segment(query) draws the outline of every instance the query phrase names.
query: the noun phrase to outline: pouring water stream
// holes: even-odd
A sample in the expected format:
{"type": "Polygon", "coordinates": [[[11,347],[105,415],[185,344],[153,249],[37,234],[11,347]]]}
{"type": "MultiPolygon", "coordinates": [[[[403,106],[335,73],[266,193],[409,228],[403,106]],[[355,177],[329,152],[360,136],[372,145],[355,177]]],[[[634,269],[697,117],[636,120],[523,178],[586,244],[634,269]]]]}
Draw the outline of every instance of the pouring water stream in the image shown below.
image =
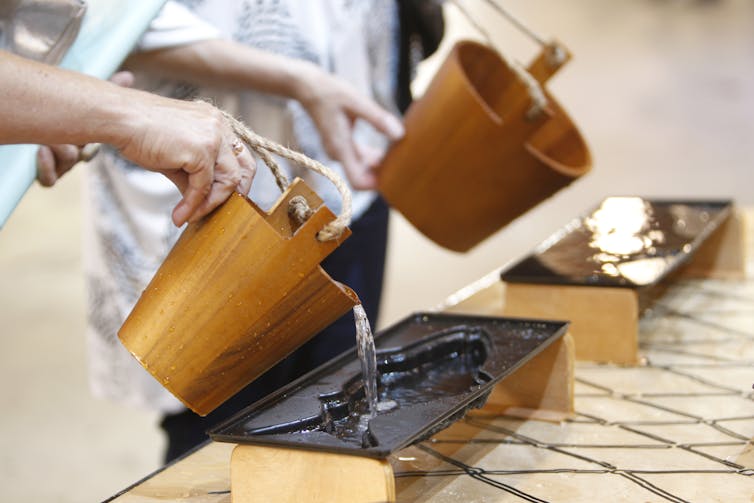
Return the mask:
{"type": "Polygon", "coordinates": [[[369,418],[373,417],[377,414],[378,403],[377,380],[377,370],[376,351],[372,332],[369,321],[361,304],[357,304],[353,309],[355,320],[358,356],[361,363],[362,375],[364,382],[365,397],[369,408],[369,418]]]}

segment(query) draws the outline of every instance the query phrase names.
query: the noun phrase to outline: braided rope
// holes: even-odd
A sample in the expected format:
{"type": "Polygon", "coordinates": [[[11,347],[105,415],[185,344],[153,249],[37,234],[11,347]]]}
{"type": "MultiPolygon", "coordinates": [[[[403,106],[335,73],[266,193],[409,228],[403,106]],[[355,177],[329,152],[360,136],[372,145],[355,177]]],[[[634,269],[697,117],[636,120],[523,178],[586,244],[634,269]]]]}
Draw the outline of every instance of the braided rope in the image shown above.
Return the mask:
{"type": "Polygon", "coordinates": [[[302,225],[313,213],[306,200],[303,196],[297,195],[290,199],[289,203],[288,212],[289,216],[299,225],[302,225]]]}
{"type": "MultiPolygon", "coordinates": [[[[464,6],[457,0],[450,0],[451,2],[474,28],[484,37],[487,43],[503,60],[516,76],[518,80],[524,84],[532,101],[532,105],[527,112],[527,118],[533,119],[539,116],[547,107],[548,101],[540,83],[532,76],[522,64],[509,58],[501,51],[496,48],[488,31],[484,29],[464,6]]],[[[492,2],[489,2],[505,13],[506,17],[510,16],[498,6],[492,2]]],[[[514,23],[515,25],[520,27],[520,23],[514,23]]],[[[537,36],[536,40],[540,40],[537,36]]]]}
{"type": "MultiPolygon", "coordinates": [[[[289,181],[270,154],[279,155],[323,176],[333,183],[343,199],[341,213],[336,218],[317,233],[317,240],[324,241],[338,239],[351,221],[352,211],[352,200],[351,193],[344,180],[328,167],[300,153],[287,148],[255,133],[239,120],[222,110],[224,116],[239,139],[244,142],[251,151],[256,153],[270,169],[275,177],[279,188],[283,191],[288,187],[289,181]]],[[[301,200],[293,204],[300,208],[289,208],[300,219],[302,214],[310,216],[312,210],[301,208],[301,200]]]]}

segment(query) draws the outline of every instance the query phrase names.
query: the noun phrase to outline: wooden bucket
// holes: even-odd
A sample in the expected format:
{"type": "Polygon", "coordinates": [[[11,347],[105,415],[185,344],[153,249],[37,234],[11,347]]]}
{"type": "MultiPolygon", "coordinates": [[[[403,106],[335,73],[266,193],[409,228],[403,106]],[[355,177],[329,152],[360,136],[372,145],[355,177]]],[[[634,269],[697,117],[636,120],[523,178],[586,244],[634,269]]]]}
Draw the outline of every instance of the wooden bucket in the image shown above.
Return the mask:
{"type": "Polygon", "coordinates": [[[330,278],[318,264],[350,234],[348,228],[338,240],[318,241],[316,234],[335,217],[318,196],[298,178],[287,189],[268,214],[240,193],[233,196],[204,220],[188,226],[144,292],[119,333],[120,340],[152,375],[188,407],[200,415],[206,415],[346,312],[360,301],[353,291],[330,278]],[[314,213],[299,226],[289,215],[289,201],[296,195],[304,196],[314,213]]]}
{"type": "MultiPolygon", "coordinates": [[[[569,117],[552,96],[545,92],[549,104],[544,112],[535,117],[530,113],[532,104],[527,88],[494,49],[473,41],[463,41],[456,44],[437,73],[423,96],[412,104],[405,117],[406,136],[389,149],[379,169],[379,189],[390,205],[399,211],[421,232],[438,244],[455,251],[467,251],[493,233],[587,172],[591,167],[591,159],[586,143],[569,117]]],[[[548,66],[544,52],[529,66],[529,74],[543,83],[558,68],[548,66]]]]}

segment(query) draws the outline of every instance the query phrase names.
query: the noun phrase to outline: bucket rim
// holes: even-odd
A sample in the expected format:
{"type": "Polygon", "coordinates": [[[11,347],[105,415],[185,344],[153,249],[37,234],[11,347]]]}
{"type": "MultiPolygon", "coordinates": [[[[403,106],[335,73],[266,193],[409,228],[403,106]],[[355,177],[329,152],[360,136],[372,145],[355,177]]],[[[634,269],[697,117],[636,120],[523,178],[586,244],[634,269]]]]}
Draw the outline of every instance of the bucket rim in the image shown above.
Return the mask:
{"type": "Polygon", "coordinates": [[[548,121],[560,121],[566,124],[568,129],[575,137],[577,144],[577,148],[583,152],[584,162],[577,164],[567,164],[544,152],[533,144],[533,138],[541,129],[539,129],[533,134],[529,138],[524,144],[526,151],[538,160],[557,172],[566,176],[577,178],[589,172],[592,168],[593,164],[593,160],[589,146],[585,138],[580,129],[560,102],[544,87],[546,97],[550,106],[552,114],[548,121]]]}
{"type": "Polygon", "coordinates": [[[448,57],[452,59],[463,81],[467,84],[469,93],[482,109],[486,116],[498,127],[502,127],[504,122],[503,117],[496,111],[492,108],[479,91],[477,86],[474,81],[470,78],[463,62],[461,52],[468,47],[472,47],[483,50],[494,58],[500,66],[511,72],[513,72],[496,50],[488,45],[478,41],[469,39],[464,39],[456,42],[453,47],[448,57]]]}

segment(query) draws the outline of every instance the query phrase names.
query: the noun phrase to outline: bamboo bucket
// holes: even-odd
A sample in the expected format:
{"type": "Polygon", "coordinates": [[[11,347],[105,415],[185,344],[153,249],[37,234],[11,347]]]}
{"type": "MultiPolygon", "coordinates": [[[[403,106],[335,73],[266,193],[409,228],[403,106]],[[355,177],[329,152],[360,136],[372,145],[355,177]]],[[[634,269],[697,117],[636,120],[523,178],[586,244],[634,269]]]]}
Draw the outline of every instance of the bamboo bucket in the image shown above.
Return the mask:
{"type": "MultiPolygon", "coordinates": [[[[591,169],[591,157],[585,141],[570,118],[553,97],[545,91],[548,105],[536,118],[531,115],[531,100],[526,87],[494,49],[474,41],[461,41],[455,45],[433,79],[424,95],[412,104],[405,117],[405,137],[390,148],[379,168],[379,190],[392,207],[398,210],[421,232],[438,244],[454,251],[465,252],[591,169]]],[[[544,51],[529,67],[529,73],[539,82],[545,82],[558,67],[549,66],[544,51]]]]}
{"type": "Polygon", "coordinates": [[[119,338],[125,346],[152,375],[188,407],[200,415],[207,414],[338,318],[359,302],[353,291],[330,278],[318,264],[350,234],[348,228],[338,240],[318,241],[315,235],[336,217],[303,181],[296,179],[286,190],[268,214],[244,196],[237,193],[206,218],[186,229],[148,286],[119,332],[119,338]],[[289,216],[289,202],[295,196],[303,196],[315,212],[300,225],[289,216]]]}

